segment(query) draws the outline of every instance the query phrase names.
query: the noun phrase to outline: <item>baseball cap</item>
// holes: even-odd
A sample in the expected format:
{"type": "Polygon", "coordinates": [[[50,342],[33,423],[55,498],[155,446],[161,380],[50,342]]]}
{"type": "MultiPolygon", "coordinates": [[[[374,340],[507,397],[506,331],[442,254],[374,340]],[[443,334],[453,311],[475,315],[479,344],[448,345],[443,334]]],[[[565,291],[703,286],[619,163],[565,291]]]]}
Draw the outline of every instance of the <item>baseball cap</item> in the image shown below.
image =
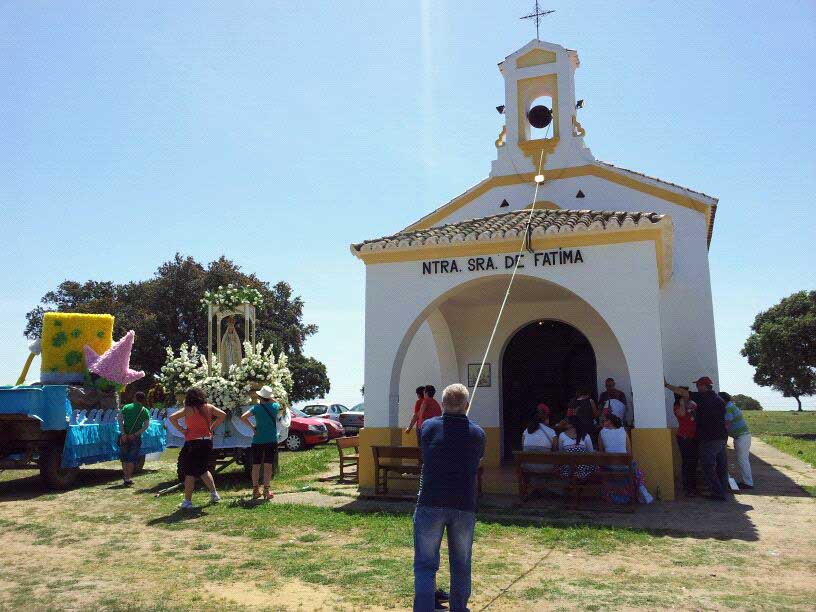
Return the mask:
{"type": "Polygon", "coordinates": [[[694,380],[695,384],[702,384],[710,386],[713,386],[713,381],[707,376],[702,376],[702,377],[695,381],[694,380]]]}

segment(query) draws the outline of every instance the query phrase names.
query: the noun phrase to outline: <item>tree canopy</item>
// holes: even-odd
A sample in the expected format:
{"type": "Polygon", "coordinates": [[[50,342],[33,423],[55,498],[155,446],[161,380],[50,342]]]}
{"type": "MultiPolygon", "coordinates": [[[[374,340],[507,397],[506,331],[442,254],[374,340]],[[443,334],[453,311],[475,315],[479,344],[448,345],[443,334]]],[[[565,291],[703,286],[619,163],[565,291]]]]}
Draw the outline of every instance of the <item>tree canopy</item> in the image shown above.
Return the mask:
{"type": "MultiPolygon", "coordinates": [[[[223,256],[205,267],[191,257],[177,254],[173,259],[162,264],[151,279],[120,284],[107,281],[87,281],[83,283],[67,280],[43,296],[41,303],[26,315],[25,335],[32,339],[40,336],[43,314],[48,311],[91,313],[109,313],[115,316],[114,338],[119,338],[132,328],[137,334],[131,361],[134,368],[144,370],[149,376],[135,384],[134,389],[152,386],[165,358],[165,348],[171,345],[174,349],[184,342],[197,345],[206,353],[207,339],[207,315],[201,303],[205,290],[213,290],[231,283],[255,288],[262,293],[263,303],[257,310],[258,327],[256,339],[287,354],[294,381],[292,402],[325,396],[331,387],[324,364],[303,354],[304,341],[317,331],[317,325],[303,323],[303,302],[285,281],[271,285],[252,274],[246,274],[233,262],[223,256]]],[[[239,333],[243,333],[243,322],[239,320],[237,326],[239,333]]]]}
{"type": "Polygon", "coordinates": [[[802,411],[801,397],[816,394],[816,291],[801,291],[785,298],[778,304],[756,316],[749,336],[741,352],[755,369],[754,380],[758,385],[770,387],[782,393],[784,397],[793,397],[802,411]]]}
{"type": "Polygon", "coordinates": [[[732,400],[742,411],[762,411],[763,407],[759,401],[747,395],[741,394],[732,395],[732,400]]]}

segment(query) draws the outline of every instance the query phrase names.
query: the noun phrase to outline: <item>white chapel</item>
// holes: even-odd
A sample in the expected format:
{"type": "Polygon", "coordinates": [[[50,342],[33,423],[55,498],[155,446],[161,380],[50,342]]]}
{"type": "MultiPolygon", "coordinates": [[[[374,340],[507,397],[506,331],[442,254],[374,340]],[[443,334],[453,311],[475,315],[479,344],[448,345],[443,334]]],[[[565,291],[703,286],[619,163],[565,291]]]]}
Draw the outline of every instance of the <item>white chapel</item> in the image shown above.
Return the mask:
{"type": "Polygon", "coordinates": [[[513,492],[516,480],[505,467],[521,444],[521,432],[540,401],[546,403],[557,416],[579,387],[588,387],[597,398],[609,376],[626,395],[634,452],[653,492],[659,487],[665,500],[673,498],[676,465],[670,393],[664,390],[663,379],[690,382],[705,374],[718,381],[708,255],[717,205],[715,197],[595,159],[586,144],[575,87],[578,52],[535,39],[498,64],[505,83],[504,126],[495,142],[496,155],[487,178],[397,233],[351,245],[351,252],[365,264],[365,426],[360,435],[360,488],[373,488],[372,445],[416,445],[415,437],[402,432],[410,420],[417,386],[431,383],[439,389],[458,381],[472,388],[519,252],[521,258],[510,295],[486,359],[477,395],[469,416],[484,428],[488,437],[484,466],[495,475],[485,481],[485,491],[513,492]]]}

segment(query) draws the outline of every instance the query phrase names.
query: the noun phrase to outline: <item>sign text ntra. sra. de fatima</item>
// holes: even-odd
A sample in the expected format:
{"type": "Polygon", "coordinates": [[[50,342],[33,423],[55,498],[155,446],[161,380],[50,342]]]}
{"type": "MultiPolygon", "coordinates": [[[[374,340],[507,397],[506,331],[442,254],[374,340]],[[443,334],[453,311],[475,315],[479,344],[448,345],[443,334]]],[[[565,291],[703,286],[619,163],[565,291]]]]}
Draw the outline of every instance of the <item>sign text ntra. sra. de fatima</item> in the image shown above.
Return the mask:
{"type": "Polygon", "coordinates": [[[464,258],[441,259],[421,262],[423,275],[449,274],[453,273],[487,271],[502,269],[512,269],[516,263],[516,259],[520,258],[518,268],[524,270],[525,266],[534,267],[556,266],[583,263],[584,259],[580,249],[566,249],[560,248],[544,251],[514,255],[492,256],[480,256],[464,258]]]}

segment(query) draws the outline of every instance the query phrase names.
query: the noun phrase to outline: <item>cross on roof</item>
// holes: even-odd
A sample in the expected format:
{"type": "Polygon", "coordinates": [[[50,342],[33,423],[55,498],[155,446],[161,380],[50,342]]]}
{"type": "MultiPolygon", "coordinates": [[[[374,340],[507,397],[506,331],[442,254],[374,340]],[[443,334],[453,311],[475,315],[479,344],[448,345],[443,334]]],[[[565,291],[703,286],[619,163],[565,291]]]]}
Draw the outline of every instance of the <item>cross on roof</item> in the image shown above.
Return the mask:
{"type": "Polygon", "coordinates": [[[535,11],[529,15],[519,18],[523,20],[528,19],[535,19],[536,31],[536,39],[539,40],[539,28],[541,17],[551,14],[555,12],[555,10],[551,10],[541,11],[538,0],[535,0],[535,11]]]}

